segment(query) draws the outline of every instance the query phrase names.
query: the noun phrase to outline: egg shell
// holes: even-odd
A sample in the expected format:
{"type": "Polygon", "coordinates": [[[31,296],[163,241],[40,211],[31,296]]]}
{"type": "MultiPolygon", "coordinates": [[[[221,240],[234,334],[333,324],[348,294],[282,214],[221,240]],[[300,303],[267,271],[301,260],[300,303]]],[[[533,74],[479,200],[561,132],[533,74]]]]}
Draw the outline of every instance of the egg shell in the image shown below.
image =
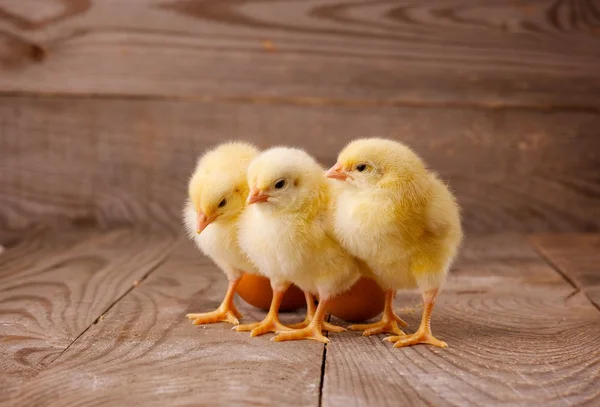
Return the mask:
{"type": "MultiPolygon", "coordinates": [[[[272,291],[269,279],[261,276],[250,274],[244,274],[239,283],[236,292],[243,300],[249,304],[266,311],[269,309],[272,297],[272,291]]],[[[285,294],[279,311],[292,311],[300,308],[305,307],[306,303],[304,293],[297,287],[292,284],[285,294]]]]}
{"type": "Polygon", "coordinates": [[[341,319],[350,322],[361,322],[372,318],[378,315],[383,311],[385,303],[385,293],[381,287],[372,279],[365,277],[361,277],[351,289],[342,294],[337,296],[331,300],[328,308],[328,312],[341,319]]]}
{"type": "MultiPolygon", "coordinates": [[[[331,300],[327,311],[340,319],[350,322],[361,322],[372,318],[378,315],[383,311],[385,300],[385,293],[373,279],[362,277],[351,289],[331,300]]],[[[237,292],[244,301],[267,312],[272,298],[272,291],[269,280],[265,277],[249,274],[245,274],[238,285],[237,292]]],[[[297,287],[292,285],[285,294],[280,311],[291,311],[305,307],[305,300],[303,292],[297,287]]]]}

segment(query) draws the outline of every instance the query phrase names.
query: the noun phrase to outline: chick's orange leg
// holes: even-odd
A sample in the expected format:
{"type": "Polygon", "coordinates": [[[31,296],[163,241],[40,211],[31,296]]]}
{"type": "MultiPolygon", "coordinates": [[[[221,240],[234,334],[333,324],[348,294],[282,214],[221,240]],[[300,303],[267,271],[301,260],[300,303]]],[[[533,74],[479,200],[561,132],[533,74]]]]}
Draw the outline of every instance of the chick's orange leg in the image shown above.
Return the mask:
{"type": "Polygon", "coordinates": [[[324,343],[329,343],[329,339],[322,334],[324,324],[324,320],[327,306],[329,301],[327,300],[321,300],[318,306],[314,316],[308,326],[300,329],[297,329],[287,332],[278,333],[275,337],[271,338],[271,341],[277,342],[297,340],[308,339],[318,341],[324,343]]]}
{"type": "Polygon", "coordinates": [[[419,344],[428,344],[439,347],[444,348],[448,346],[445,342],[441,341],[434,337],[431,331],[430,320],[431,322],[431,316],[438,292],[438,289],[426,291],[423,296],[424,307],[421,324],[418,330],[413,334],[402,336],[393,336],[384,339],[390,342],[394,342],[394,347],[397,348],[419,344]]]}
{"type": "MultiPolygon", "coordinates": [[[[317,308],[315,304],[314,296],[306,291],[305,295],[307,306],[307,312],[304,321],[288,326],[294,329],[299,329],[307,327],[310,323],[314,317],[317,308]]],[[[331,332],[341,333],[347,330],[340,326],[335,325],[325,321],[323,323],[323,330],[331,332]]]]}
{"type": "Polygon", "coordinates": [[[280,331],[286,331],[291,329],[281,323],[278,316],[279,309],[284,295],[287,289],[280,290],[278,289],[273,291],[273,296],[268,314],[261,322],[249,324],[241,325],[233,328],[238,332],[245,331],[251,331],[250,336],[254,337],[262,335],[266,333],[280,331]]]}
{"type": "Polygon", "coordinates": [[[359,331],[363,331],[363,336],[369,336],[382,333],[391,333],[398,336],[400,335],[404,335],[404,332],[400,329],[398,325],[405,327],[409,325],[397,315],[396,315],[393,309],[393,301],[395,297],[395,290],[389,290],[386,292],[385,305],[381,320],[377,322],[369,324],[358,324],[352,325],[347,329],[359,331]]]}
{"type": "Polygon", "coordinates": [[[301,322],[289,325],[290,328],[295,329],[299,329],[307,327],[311,321],[315,313],[316,308],[315,301],[313,295],[308,292],[304,292],[305,297],[306,301],[306,305],[307,309],[305,319],[301,322]]]}
{"type": "Polygon", "coordinates": [[[229,322],[235,325],[239,324],[238,318],[242,318],[242,314],[237,310],[233,301],[237,286],[241,278],[239,278],[230,281],[227,292],[223,301],[219,307],[215,311],[204,313],[191,313],[186,315],[187,318],[193,321],[193,324],[198,325],[219,322],[229,322]]]}

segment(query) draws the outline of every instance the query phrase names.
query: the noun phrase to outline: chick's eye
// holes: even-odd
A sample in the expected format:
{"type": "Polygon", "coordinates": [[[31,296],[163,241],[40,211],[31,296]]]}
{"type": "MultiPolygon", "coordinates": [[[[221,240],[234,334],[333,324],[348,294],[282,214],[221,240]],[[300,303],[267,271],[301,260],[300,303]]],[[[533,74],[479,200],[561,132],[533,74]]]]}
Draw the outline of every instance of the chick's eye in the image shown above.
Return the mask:
{"type": "Polygon", "coordinates": [[[360,164],[356,166],[356,170],[360,172],[362,172],[366,170],[367,166],[366,164],[360,164]]]}
{"type": "Polygon", "coordinates": [[[227,200],[228,199],[224,198],[219,202],[218,206],[219,208],[223,208],[227,204],[227,200]]]}
{"type": "Polygon", "coordinates": [[[281,180],[276,181],[274,185],[274,188],[277,189],[281,189],[285,187],[286,183],[287,182],[283,179],[279,179],[281,180]]]}

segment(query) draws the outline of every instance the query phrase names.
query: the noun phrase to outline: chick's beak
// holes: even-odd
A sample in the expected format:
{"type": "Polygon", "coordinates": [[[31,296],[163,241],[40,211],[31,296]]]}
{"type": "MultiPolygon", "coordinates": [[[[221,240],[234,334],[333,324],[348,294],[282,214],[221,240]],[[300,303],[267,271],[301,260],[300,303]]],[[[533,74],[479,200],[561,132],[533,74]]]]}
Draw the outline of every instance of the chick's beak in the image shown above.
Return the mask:
{"type": "Polygon", "coordinates": [[[344,181],[350,176],[344,172],[343,173],[343,168],[341,164],[337,163],[335,165],[326,172],[326,176],[329,178],[337,179],[343,181],[344,181]]]}
{"type": "Polygon", "coordinates": [[[214,215],[213,216],[207,217],[203,212],[199,211],[197,215],[197,234],[199,234],[211,223],[218,217],[214,215]]]}
{"type": "Polygon", "coordinates": [[[269,195],[258,189],[254,187],[251,190],[249,195],[247,199],[247,205],[255,204],[256,203],[267,202],[270,197],[269,195]]]}

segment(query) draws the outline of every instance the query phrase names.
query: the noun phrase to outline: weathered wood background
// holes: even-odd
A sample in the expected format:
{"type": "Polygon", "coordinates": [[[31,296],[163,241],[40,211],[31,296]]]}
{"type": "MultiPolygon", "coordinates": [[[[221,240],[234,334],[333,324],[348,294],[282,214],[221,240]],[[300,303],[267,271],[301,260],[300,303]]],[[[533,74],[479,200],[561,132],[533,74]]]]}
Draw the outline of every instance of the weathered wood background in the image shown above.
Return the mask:
{"type": "Polygon", "coordinates": [[[599,1],[393,1],[91,0],[0,0],[0,229],[3,237],[47,223],[95,224],[108,227],[132,223],[177,230],[186,181],[196,156],[208,146],[232,137],[250,140],[263,147],[273,144],[294,144],[305,148],[329,166],[348,139],[370,136],[390,137],[408,142],[448,181],[459,197],[467,230],[479,232],[596,231],[600,228],[600,9],[599,1]]]}

